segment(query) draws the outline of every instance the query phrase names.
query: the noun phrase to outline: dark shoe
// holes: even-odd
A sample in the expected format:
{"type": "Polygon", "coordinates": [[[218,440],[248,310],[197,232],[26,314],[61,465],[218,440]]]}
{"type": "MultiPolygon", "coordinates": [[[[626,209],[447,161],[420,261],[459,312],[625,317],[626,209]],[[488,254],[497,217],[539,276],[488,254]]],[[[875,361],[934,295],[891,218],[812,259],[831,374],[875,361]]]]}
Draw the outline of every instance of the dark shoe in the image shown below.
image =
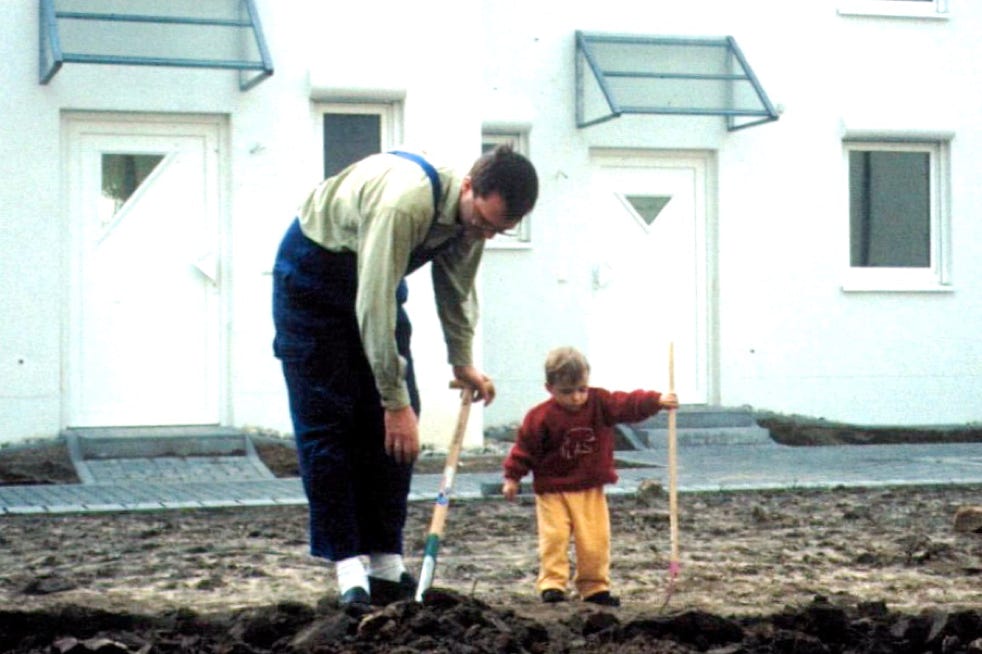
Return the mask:
{"type": "Polygon", "coordinates": [[[344,607],[357,605],[370,606],[371,600],[368,591],[361,587],[355,586],[341,594],[339,598],[339,606],[344,607]]]}
{"type": "Polygon", "coordinates": [[[584,598],[584,601],[608,607],[619,607],[621,603],[618,597],[612,595],[607,591],[602,591],[584,598]]]}
{"type": "Polygon", "coordinates": [[[409,572],[403,572],[398,581],[391,581],[376,577],[369,576],[372,604],[379,606],[384,606],[398,601],[412,599],[415,595],[417,587],[417,582],[409,572]]]}
{"type": "Polygon", "coordinates": [[[553,588],[542,591],[541,596],[542,602],[547,603],[557,603],[566,601],[566,595],[562,590],[553,588]]]}

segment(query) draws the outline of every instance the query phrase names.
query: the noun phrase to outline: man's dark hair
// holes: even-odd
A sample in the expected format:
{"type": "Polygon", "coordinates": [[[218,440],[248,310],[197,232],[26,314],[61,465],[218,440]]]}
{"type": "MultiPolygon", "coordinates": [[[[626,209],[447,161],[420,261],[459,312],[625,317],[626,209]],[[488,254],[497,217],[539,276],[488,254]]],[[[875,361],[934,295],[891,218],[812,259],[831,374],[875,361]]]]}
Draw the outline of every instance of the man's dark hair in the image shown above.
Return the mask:
{"type": "Polygon", "coordinates": [[[484,198],[493,193],[499,193],[504,201],[506,208],[506,215],[509,220],[519,220],[531,211],[536,202],[538,194],[538,179],[534,166],[526,157],[514,151],[510,145],[499,145],[479,158],[473,166],[469,174],[475,196],[484,198]]]}

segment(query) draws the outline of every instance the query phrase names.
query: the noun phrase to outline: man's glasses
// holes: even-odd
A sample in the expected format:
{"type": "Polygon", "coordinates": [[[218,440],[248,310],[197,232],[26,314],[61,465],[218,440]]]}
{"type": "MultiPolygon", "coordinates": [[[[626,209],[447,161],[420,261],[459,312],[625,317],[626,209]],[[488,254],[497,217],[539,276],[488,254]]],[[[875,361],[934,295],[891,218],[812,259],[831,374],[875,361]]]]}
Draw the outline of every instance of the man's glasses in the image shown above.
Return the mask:
{"type": "Polygon", "coordinates": [[[514,229],[517,225],[517,221],[513,224],[503,227],[496,225],[485,218],[475,207],[473,213],[473,219],[471,227],[491,236],[496,235],[506,234],[514,229]]]}

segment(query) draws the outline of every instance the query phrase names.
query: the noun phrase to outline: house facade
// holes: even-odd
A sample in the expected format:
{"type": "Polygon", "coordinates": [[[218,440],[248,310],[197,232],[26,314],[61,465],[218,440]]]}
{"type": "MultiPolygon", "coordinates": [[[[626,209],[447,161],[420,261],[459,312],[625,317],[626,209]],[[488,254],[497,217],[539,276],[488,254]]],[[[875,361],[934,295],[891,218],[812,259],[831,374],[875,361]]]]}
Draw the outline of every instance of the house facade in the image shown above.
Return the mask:
{"type": "MultiPolygon", "coordinates": [[[[497,402],[471,419],[469,444],[481,442],[481,428],[512,424],[543,397],[542,361],[549,348],[570,343],[588,354],[598,386],[666,389],[671,347],[675,387],[683,404],[737,406],[874,425],[960,424],[982,419],[982,203],[976,172],[982,165],[982,58],[977,57],[982,5],[966,0],[856,0],[647,3],[613,0],[602,5],[484,0],[417,7],[395,2],[334,3],[261,0],[17,0],[0,4],[2,79],[0,293],[0,443],[52,436],[71,427],[208,425],[290,431],[285,389],[271,348],[270,273],[278,241],[305,195],[321,178],[363,154],[402,145],[466,167],[484,149],[505,141],[526,152],[539,170],[542,195],[522,227],[489,243],[480,278],[482,318],[476,353],[498,387],[497,402]]],[[[457,406],[425,268],[409,278],[415,352],[423,395],[422,439],[440,445],[448,440],[457,406]]]]}

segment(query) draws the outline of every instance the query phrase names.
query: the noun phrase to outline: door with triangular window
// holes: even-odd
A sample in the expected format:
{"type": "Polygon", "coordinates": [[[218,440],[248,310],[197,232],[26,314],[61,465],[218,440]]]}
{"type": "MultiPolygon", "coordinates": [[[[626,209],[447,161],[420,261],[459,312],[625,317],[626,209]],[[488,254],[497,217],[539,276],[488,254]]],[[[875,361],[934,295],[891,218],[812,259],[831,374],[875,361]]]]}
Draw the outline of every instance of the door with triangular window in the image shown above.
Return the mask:
{"type": "Polygon", "coordinates": [[[221,362],[219,243],[219,125],[213,121],[152,121],[73,117],[66,120],[71,282],[66,363],[67,399],[66,424],[70,427],[141,425],[216,424],[220,422],[221,362]]]}
{"type": "Polygon", "coordinates": [[[669,345],[673,344],[676,389],[683,404],[705,404],[710,396],[709,293],[707,222],[707,159],[703,157],[595,150],[592,154],[591,194],[593,205],[590,217],[592,288],[589,317],[589,351],[593,384],[620,389],[648,388],[667,389],[669,345]]]}

